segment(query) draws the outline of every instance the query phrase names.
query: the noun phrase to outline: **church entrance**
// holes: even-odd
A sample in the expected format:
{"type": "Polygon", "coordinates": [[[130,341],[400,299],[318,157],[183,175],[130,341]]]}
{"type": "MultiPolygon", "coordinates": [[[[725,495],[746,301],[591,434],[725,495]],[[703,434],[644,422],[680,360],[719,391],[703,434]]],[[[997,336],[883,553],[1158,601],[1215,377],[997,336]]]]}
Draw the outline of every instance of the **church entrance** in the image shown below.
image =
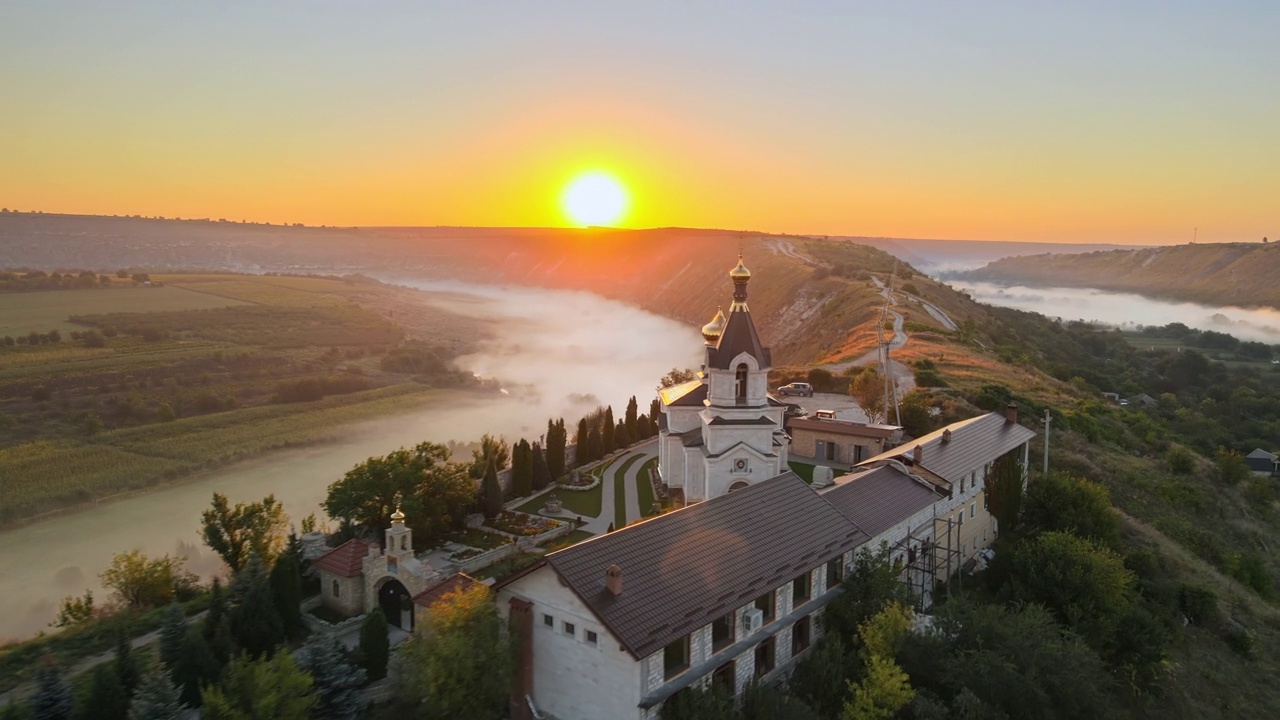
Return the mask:
{"type": "Polygon", "coordinates": [[[389,579],[378,589],[378,601],[388,623],[393,626],[408,631],[412,631],[414,618],[412,598],[408,590],[399,580],[389,579]]]}

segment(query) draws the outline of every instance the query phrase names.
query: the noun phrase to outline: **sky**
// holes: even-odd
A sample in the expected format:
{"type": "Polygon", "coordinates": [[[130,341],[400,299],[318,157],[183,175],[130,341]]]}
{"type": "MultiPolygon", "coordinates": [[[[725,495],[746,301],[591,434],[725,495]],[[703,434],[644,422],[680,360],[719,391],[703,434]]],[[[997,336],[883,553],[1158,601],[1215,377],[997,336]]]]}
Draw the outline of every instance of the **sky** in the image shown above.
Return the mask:
{"type": "Polygon", "coordinates": [[[144,2],[9,0],[0,7],[0,204],[12,209],[343,225],[568,226],[558,198],[572,178],[590,170],[611,173],[631,195],[622,227],[684,226],[832,235],[1151,244],[1261,239],[1280,235],[1280,2],[1091,2],[484,2],[300,1],[144,2]]]}

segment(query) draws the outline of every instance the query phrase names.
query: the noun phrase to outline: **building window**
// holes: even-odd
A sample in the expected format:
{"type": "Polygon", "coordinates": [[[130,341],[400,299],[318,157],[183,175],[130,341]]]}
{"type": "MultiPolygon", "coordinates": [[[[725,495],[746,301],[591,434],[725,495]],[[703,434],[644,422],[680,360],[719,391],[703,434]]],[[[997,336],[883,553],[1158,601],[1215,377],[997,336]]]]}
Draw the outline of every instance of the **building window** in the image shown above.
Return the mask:
{"type": "Polygon", "coordinates": [[[842,558],[837,558],[830,561],[826,564],[826,586],[829,590],[839,585],[843,579],[844,569],[842,558]]]}
{"type": "Polygon", "coordinates": [[[735,639],[736,632],[735,613],[731,611],[727,614],[713,621],[712,626],[712,652],[717,652],[732,644],[735,639]]]}
{"type": "Polygon", "coordinates": [[[958,525],[962,525],[964,521],[964,510],[962,507],[959,512],[958,519],[958,525]]]}
{"type": "Polygon", "coordinates": [[[712,675],[712,686],[716,688],[723,689],[730,696],[736,695],[736,668],[734,660],[730,660],[716,669],[712,675]]]}
{"type": "Polygon", "coordinates": [[[763,614],[763,623],[767,624],[771,622],[775,619],[775,592],[769,591],[755,600],[755,607],[761,610],[763,614]]]}
{"type": "Polygon", "coordinates": [[[808,601],[811,597],[811,574],[806,572],[794,579],[792,584],[793,596],[793,607],[799,606],[808,601]]]}
{"type": "Polygon", "coordinates": [[[598,645],[598,634],[594,631],[587,630],[585,633],[586,640],[589,644],[593,645],[598,645]]]}
{"type": "Polygon", "coordinates": [[[564,622],[563,625],[563,629],[564,633],[571,636],[575,636],[576,630],[574,623],[564,622]]]}
{"type": "Polygon", "coordinates": [[[771,636],[758,645],[755,651],[755,677],[759,678],[764,676],[774,669],[775,657],[775,637],[771,636]]]}
{"type": "Polygon", "coordinates": [[[664,678],[670,679],[688,669],[690,664],[690,636],[686,635],[665,646],[663,651],[664,671],[664,678]]]}
{"type": "Polygon", "coordinates": [[[334,580],[332,583],[332,593],[334,597],[340,597],[340,586],[338,581],[334,580]]]}
{"type": "Polygon", "coordinates": [[[970,504],[970,516],[972,517],[976,517],[976,502],[970,504]]]}
{"type": "Polygon", "coordinates": [[[806,650],[810,645],[810,616],[805,616],[795,623],[792,630],[792,656],[798,655],[806,650]]]}
{"type": "Polygon", "coordinates": [[[737,404],[741,405],[746,404],[748,377],[748,368],[745,363],[739,365],[736,370],[735,389],[735,399],[737,404]]]}
{"type": "Polygon", "coordinates": [[[548,614],[543,614],[543,621],[545,626],[550,628],[554,628],[554,620],[552,616],[548,614]]]}
{"type": "Polygon", "coordinates": [[[963,494],[965,490],[965,483],[966,479],[962,477],[960,489],[960,492],[963,494]]]}

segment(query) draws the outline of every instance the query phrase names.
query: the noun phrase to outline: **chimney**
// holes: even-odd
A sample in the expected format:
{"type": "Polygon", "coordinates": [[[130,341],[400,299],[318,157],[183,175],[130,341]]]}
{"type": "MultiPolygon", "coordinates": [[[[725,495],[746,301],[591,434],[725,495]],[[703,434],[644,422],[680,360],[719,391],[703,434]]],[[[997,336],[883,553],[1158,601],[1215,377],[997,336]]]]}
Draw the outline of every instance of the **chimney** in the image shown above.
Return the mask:
{"type": "Polygon", "coordinates": [[[616,597],[620,595],[622,591],[622,569],[617,564],[607,567],[605,574],[605,582],[606,588],[612,595],[616,597]]]}
{"type": "Polygon", "coordinates": [[[917,444],[914,449],[912,458],[913,464],[917,465],[922,463],[923,457],[923,449],[922,445],[917,444]]]}
{"type": "Polygon", "coordinates": [[[941,438],[941,442],[945,444],[950,443],[952,435],[950,428],[944,429],[941,438]]]}
{"type": "Polygon", "coordinates": [[[1006,424],[1017,424],[1018,408],[1016,403],[1010,402],[1006,408],[1006,424]]]}

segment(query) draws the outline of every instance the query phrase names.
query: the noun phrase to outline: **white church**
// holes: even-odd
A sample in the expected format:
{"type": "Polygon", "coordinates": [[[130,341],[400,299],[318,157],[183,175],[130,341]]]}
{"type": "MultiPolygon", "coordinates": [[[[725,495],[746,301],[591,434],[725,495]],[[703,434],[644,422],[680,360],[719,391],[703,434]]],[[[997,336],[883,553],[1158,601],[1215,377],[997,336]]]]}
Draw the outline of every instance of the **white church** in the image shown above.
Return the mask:
{"type": "Polygon", "coordinates": [[[984,482],[994,463],[1006,455],[1020,460],[1025,473],[1031,431],[1018,424],[1016,406],[953,424],[857,463],[851,472],[823,488],[812,487],[788,469],[782,404],[767,394],[768,349],[762,345],[746,305],[750,273],[740,260],[730,273],[734,295],[728,319],[719,313],[703,330],[707,363],[696,380],[662,392],[659,463],[663,481],[686,501],[685,507],[570,546],[494,584],[499,610],[508,617],[518,652],[517,681],[510,706],[513,720],[595,720],[599,718],[653,720],[669,698],[689,688],[712,683],[740,695],[751,681],[772,682],[785,677],[819,640],[823,609],[842,593],[841,583],[859,549],[887,546],[926,608],[934,579],[956,573],[994,540],[998,527],[986,508],[984,482]]]}

